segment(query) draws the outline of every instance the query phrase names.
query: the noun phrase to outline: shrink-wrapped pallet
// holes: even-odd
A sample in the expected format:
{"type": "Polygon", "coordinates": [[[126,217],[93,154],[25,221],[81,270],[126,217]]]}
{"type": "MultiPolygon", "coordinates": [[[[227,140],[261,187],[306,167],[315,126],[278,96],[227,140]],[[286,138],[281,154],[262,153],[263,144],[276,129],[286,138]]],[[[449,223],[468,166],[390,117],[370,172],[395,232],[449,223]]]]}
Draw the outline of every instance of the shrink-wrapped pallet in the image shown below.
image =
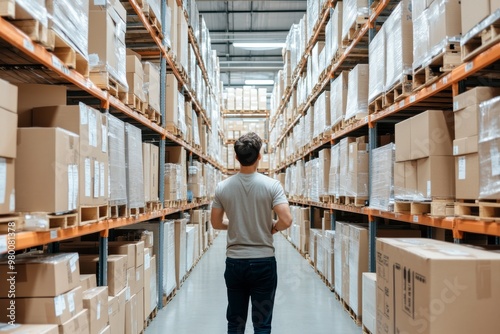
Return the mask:
{"type": "Polygon", "coordinates": [[[394,181],[393,176],[394,159],[395,147],[393,143],[383,146],[372,151],[372,157],[370,185],[370,207],[385,211],[392,211],[394,203],[394,189],[393,185],[394,181]]]}
{"type": "Polygon", "coordinates": [[[349,73],[348,82],[348,86],[347,101],[345,119],[347,120],[354,117],[358,119],[362,118],[368,114],[368,98],[369,76],[369,64],[359,64],[349,73]]]}
{"type": "Polygon", "coordinates": [[[343,121],[345,116],[346,110],[347,99],[348,89],[348,72],[345,71],[340,73],[338,77],[334,79],[331,84],[330,101],[331,124],[333,128],[334,127],[343,121]]]}
{"type": "Polygon", "coordinates": [[[108,114],[108,125],[109,169],[109,205],[123,205],[127,203],[127,183],[125,145],[125,123],[111,114],[108,114]]]}
{"type": "Polygon", "coordinates": [[[369,15],[370,10],[368,0],[344,0],[343,3],[343,13],[342,36],[342,40],[352,39],[353,30],[355,30],[357,24],[363,24],[367,19],[369,15]]]}
{"type": "Polygon", "coordinates": [[[340,192],[340,144],[335,144],[337,145],[332,146],[330,153],[331,157],[329,177],[329,181],[328,194],[334,196],[339,196],[340,192]]]}
{"type": "Polygon", "coordinates": [[[127,204],[129,208],[140,208],[145,206],[143,169],[142,150],[142,132],[139,128],[127,123],[125,126],[125,155],[126,159],[127,191],[127,204]]]}
{"type": "Polygon", "coordinates": [[[479,195],[481,199],[500,199],[500,96],[480,104],[479,145],[480,191],[479,195]]]}
{"type": "Polygon", "coordinates": [[[313,137],[315,138],[330,128],[330,120],[331,116],[330,111],[330,91],[324,91],[317,99],[314,105],[314,120],[313,137]]]}
{"type": "Polygon", "coordinates": [[[343,16],[343,2],[337,2],[337,3],[333,11],[331,19],[332,23],[331,42],[331,55],[332,59],[337,59],[341,53],[343,48],[342,47],[342,38],[343,16]]]}
{"type": "Polygon", "coordinates": [[[386,24],[384,24],[369,45],[369,89],[368,102],[370,103],[379,97],[384,91],[384,85],[386,77],[386,24]]]}

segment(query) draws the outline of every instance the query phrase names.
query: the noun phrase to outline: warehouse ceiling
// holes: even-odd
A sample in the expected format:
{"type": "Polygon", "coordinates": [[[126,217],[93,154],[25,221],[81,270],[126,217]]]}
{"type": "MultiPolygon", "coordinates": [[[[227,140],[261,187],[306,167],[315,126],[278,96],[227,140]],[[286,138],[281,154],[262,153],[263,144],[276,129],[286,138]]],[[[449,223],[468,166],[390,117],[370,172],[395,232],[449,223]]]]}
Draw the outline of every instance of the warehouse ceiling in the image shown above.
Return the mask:
{"type": "Polygon", "coordinates": [[[277,73],[283,66],[283,61],[280,48],[269,50],[248,49],[236,47],[232,43],[284,43],[292,24],[298,23],[306,12],[307,0],[289,0],[285,1],[279,0],[256,1],[244,0],[222,1],[196,0],[198,8],[203,16],[210,32],[213,50],[217,50],[217,54],[220,60],[221,79],[226,87],[238,87],[243,86],[246,79],[269,80],[275,80],[277,73]]]}

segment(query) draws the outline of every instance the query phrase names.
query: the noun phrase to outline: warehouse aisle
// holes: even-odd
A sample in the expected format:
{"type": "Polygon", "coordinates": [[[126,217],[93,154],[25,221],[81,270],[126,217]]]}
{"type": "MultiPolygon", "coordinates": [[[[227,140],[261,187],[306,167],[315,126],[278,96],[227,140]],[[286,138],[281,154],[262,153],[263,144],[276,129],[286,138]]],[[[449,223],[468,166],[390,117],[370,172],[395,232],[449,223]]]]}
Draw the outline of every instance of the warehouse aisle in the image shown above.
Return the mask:
{"type": "MultiPolygon", "coordinates": [[[[312,333],[316,334],[337,333],[342,334],[361,333],[361,329],[354,323],[331,292],[324,284],[309,265],[284,237],[280,235],[275,237],[279,280],[273,322],[273,334],[297,334],[312,333]]],[[[147,329],[146,334],[166,333],[185,334],[197,333],[212,334],[222,334],[226,332],[226,290],[223,277],[225,254],[226,234],[221,234],[215,240],[213,245],[200,261],[175,297],[157,316],[147,329]]],[[[251,334],[253,330],[249,316],[246,333],[251,334]]]]}

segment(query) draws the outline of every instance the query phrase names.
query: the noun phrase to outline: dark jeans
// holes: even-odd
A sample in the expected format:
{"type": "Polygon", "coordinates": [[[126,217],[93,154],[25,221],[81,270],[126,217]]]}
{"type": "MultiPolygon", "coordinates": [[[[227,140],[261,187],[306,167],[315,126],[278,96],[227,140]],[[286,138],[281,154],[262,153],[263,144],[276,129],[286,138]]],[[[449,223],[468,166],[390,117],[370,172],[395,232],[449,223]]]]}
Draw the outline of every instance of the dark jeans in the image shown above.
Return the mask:
{"type": "Polygon", "coordinates": [[[246,259],[240,259],[226,258],[226,268],[224,276],[226,281],[228,300],[227,316],[228,324],[228,334],[244,334],[248,312],[249,301],[251,298],[252,306],[252,320],[255,334],[266,334],[271,333],[271,325],[274,302],[277,285],[277,270],[275,257],[268,258],[246,259]]]}

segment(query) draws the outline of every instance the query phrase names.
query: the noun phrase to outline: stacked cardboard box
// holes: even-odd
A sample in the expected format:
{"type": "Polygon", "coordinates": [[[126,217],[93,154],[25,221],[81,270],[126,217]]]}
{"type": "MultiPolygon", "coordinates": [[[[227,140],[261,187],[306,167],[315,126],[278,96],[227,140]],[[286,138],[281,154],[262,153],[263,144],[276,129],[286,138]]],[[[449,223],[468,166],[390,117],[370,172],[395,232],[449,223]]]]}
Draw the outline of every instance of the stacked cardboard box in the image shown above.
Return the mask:
{"type": "Polygon", "coordinates": [[[384,24],[377,33],[369,45],[369,87],[368,102],[370,103],[379,97],[384,92],[384,88],[386,72],[386,25],[384,24]]]}
{"type": "Polygon", "coordinates": [[[394,203],[394,177],[393,173],[394,167],[394,144],[391,143],[371,151],[373,160],[370,178],[370,207],[381,210],[388,211],[392,211],[394,203]]]}
{"type": "Polygon", "coordinates": [[[377,249],[377,330],[386,333],[443,333],[448,332],[464,334],[476,331],[483,333],[495,332],[500,324],[500,320],[494,310],[498,308],[500,291],[486,282],[493,281],[500,275],[500,254],[430,239],[377,239],[377,249]],[[468,314],[458,318],[457,314],[468,314]]]}
{"type": "MultiPolygon", "coordinates": [[[[347,196],[356,197],[357,200],[367,199],[368,195],[369,165],[368,160],[369,155],[367,150],[366,137],[363,136],[356,139],[356,142],[348,143],[347,180],[347,184],[345,192],[347,196]]],[[[361,204],[359,201],[355,205],[361,204]]]]}
{"type": "Polygon", "coordinates": [[[178,200],[187,199],[187,159],[186,150],[182,147],[166,147],[166,164],[164,165],[165,171],[165,189],[170,189],[170,191],[165,193],[165,200],[178,200]]]}
{"type": "Polygon", "coordinates": [[[17,98],[18,88],[0,79],[0,91],[2,96],[0,104],[0,169],[4,171],[0,180],[0,188],[3,189],[0,199],[0,214],[6,214],[14,212],[16,203],[14,179],[15,179],[15,166],[14,166],[17,150],[16,144],[17,142],[18,107],[17,98]]]}
{"type": "Polygon", "coordinates": [[[193,267],[194,263],[197,258],[196,252],[195,251],[195,247],[200,245],[196,243],[196,238],[198,233],[198,229],[194,226],[190,225],[186,225],[186,270],[189,272],[193,267]]]}
{"type": "Polygon", "coordinates": [[[109,205],[123,205],[127,204],[127,181],[125,139],[125,123],[111,114],[108,114],[108,129],[109,165],[109,205]]]}
{"type": "Polygon", "coordinates": [[[343,11],[342,34],[342,40],[350,40],[353,38],[351,28],[359,22],[364,22],[369,15],[370,11],[369,5],[367,0],[348,0],[343,2],[343,11]]]}
{"type": "Polygon", "coordinates": [[[142,132],[139,128],[127,123],[125,126],[125,156],[126,160],[127,198],[127,204],[129,209],[145,207],[145,203],[143,170],[142,136],[142,132]]]}
{"type": "Polygon", "coordinates": [[[126,71],[126,56],[125,35],[127,18],[126,20],[127,13],[120,1],[108,1],[105,6],[101,6],[90,4],[88,27],[89,27],[88,42],[89,64],[91,73],[90,77],[93,82],[105,86],[109,85],[110,76],[122,86],[121,91],[128,91],[126,71]]]}
{"type": "MultiPolygon", "coordinates": [[[[69,323],[74,322],[76,318],[81,318],[82,327],[88,329],[88,321],[83,310],[82,291],[80,284],[80,271],[78,261],[78,254],[74,253],[63,254],[39,255],[28,254],[16,256],[16,270],[20,274],[25,272],[26,276],[15,278],[15,301],[12,297],[11,284],[2,284],[0,288],[0,304],[3,310],[10,310],[4,313],[2,321],[6,323],[10,322],[26,324],[54,324],[59,325],[59,333],[70,334],[70,327],[69,323]]],[[[0,263],[0,276],[4,282],[8,282],[12,275],[7,258],[0,263]]]]}
{"type": "Polygon", "coordinates": [[[368,99],[369,77],[369,66],[366,64],[359,64],[349,73],[348,80],[348,87],[345,120],[355,117],[357,119],[362,118],[368,114],[368,99]]]}
{"type": "Polygon", "coordinates": [[[186,242],[187,244],[186,235],[186,229],[187,219],[178,219],[174,221],[175,229],[175,268],[177,288],[178,290],[187,272],[187,257],[186,253],[187,249],[186,242]]]}
{"type": "Polygon", "coordinates": [[[330,91],[325,91],[319,95],[314,105],[314,116],[313,120],[314,124],[313,137],[315,138],[330,128],[331,124],[330,101],[330,91]]]}
{"type": "Polygon", "coordinates": [[[192,197],[196,198],[205,197],[205,190],[203,180],[204,182],[203,173],[203,165],[199,162],[194,161],[192,165],[188,167],[188,191],[191,191],[192,197]]]}
{"type": "Polygon", "coordinates": [[[142,150],[143,156],[144,196],[145,202],[158,201],[159,173],[159,147],[153,144],[147,143],[143,143],[143,148],[142,150]]]}
{"type": "Polygon", "coordinates": [[[455,185],[453,167],[452,147],[453,137],[453,117],[452,113],[439,110],[429,110],[397,124],[395,129],[396,145],[394,173],[395,197],[399,199],[419,200],[437,198],[455,198],[455,185]]]}
{"type": "Polygon", "coordinates": [[[62,106],[35,108],[33,110],[33,125],[36,127],[59,127],[67,130],[79,135],[79,150],[78,173],[79,183],[77,184],[79,195],[77,205],[86,206],[107,205],[108,201],[108,193],[107,189],[108,181],[108,156],[107,137],[108,135],[107,118],[97,110],[80,103],[78,106],[62,106]]]}
{"type": "Polygon", "coordinates": [[[377,303],[376,297],[377,293],[376,273],[368,273],[364,272],[362,279],[362,315],[363,313],[362,320],[363,326],[372,333],[377,333],[377,311],[376,307],[377,303]]]}
{"type": "Polygon", "coordinates": [[[128,93],[128,104],[140,109],[140,106],[136,104],[136,98],[142,102],[146,102],[146,97],[144,87],[144,72],[143,65],[141,61],[140,55],[130,50],[127,50],[126,61],[126,73],[127,83],[129,88],[128,93]]]}
{"type": "Polygon", "coordinates": [[[479,192],[479,198],[484,199],[491,199],[496,200],[500,199],[500,193],[499,189],[500,181],[500,166],[499,162],[500,152],[499,148],[500,138],[500,125],[499,121],[500,109],[500,99],[497,97],[481,104],[480,111],[479,138],[479,164],[480,170],[479,183],[480,187],[479,192]]]}
{"type": "MultiPolygon", "coordinates": [[[[478,153],[478,140],[480,124],[486,125],[485,131],[489,124],[490,118],[483,118],[480,112],[480,103],[499,95],[500,90],[488,87],[478,87],[454,97],[454,114],[455,134],[453,144],[453,153],[455,157],[455,173],[456,199],[478,199],[480,188],[480,165],[478,153]]],[[[484,185],[488,184],[490,178],[486,178],[484,185]]],[[[492,156],[488,152],[488,157],[492,156]]]]}

